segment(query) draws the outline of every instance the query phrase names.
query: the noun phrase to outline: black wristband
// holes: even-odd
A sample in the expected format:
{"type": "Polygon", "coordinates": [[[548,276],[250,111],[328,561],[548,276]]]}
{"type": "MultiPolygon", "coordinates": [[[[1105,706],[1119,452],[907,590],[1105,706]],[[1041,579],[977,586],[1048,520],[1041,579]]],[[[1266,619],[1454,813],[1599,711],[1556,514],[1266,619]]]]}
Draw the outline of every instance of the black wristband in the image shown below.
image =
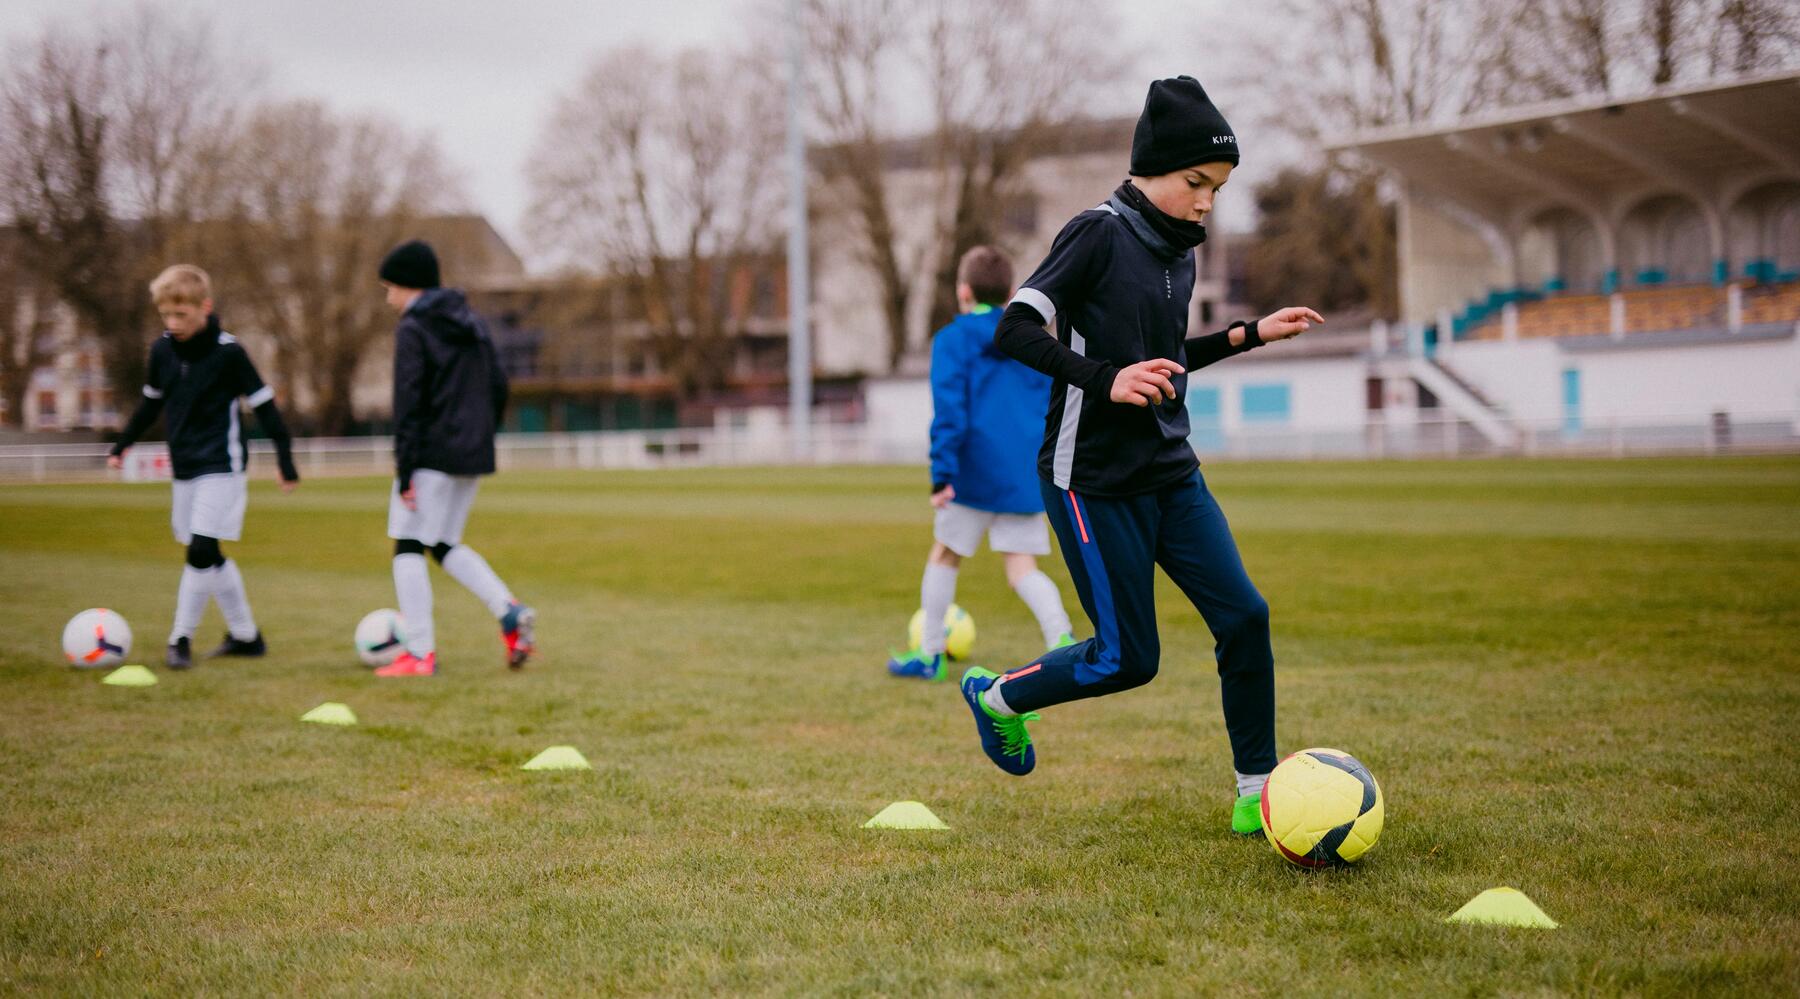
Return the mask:
{"type": "Polygon", "coordinates": [[[1240,352],[1264,345],[1264,341],[1260,337],[1258,330],[1258,320],[1247,321],[1239,320],[1228,325],[1226,329],[1227,335],[1233,329],[1241,327],[1244,331],[1244,338],[1242,343],[1230,348],[1234,352],[1240,352]]]}
{"type": "Polygon", "coordinates": [[[946,481],[933,481],[931,488],[931,494],[936,495],[951,484],[946,481]]]}

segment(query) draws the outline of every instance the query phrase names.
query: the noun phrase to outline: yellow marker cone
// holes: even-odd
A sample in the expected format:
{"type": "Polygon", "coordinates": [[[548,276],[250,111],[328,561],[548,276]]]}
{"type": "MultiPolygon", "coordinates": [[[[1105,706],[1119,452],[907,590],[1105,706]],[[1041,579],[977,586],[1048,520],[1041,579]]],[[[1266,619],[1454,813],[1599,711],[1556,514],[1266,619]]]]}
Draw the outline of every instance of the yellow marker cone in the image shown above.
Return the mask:
{"type": "Polygon", "coordinates": [[[324,702],[301,716],[301,721],[323,724],[346,726],[357,725],[357,719],[352,710],[344,704],[337,702],[324,702]]]}
{"type": "Polygon", "coordinates": [[[950,828],[926,806],[918,801],[899,801],[888,806],[863,824],[863,828],[934,830],[946,830],[950,828]]]}
{"type": "Polygon", "coordinates": [[[591,766],[584,756],[574,747],[565,745],[547,748],[521,767],[524,770],[592,770],[591,766]]]}
{"type": "Polygon", "coordinates": [[[155,685],[158,681],[154,674],[143,665],[122,665],[104,677],[102,683],[109,685],[140,687],[155,685]]]}
{"type": "Polygon", "coordinates": [[[1482,892],[1446,919],[1446,922],[1503,925],[1555,929],[1560,925],[1545,914],[1529,897],[1511,887],[1498,887],[1482,892]]]}

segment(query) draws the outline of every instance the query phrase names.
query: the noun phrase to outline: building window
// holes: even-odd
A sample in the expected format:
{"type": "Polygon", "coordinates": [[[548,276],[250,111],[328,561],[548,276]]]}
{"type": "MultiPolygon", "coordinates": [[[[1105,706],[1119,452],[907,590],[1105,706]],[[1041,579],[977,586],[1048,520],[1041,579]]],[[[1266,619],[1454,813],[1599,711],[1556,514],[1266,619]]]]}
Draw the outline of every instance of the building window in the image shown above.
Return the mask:
{"type": "Polygon", "coordinates": [[[1217,386],[1198,386],[1190,385],[1186,396],[1191,428],[1190,442],[1197,451],[1222,451],[1224,444],[1221,417],[1222,413],[1221,392],[1217,386]]]}
{"type": "Polygon", "coordinates": [[[1245,384],[1241,391],[1241,417],[1245,423],[1271,424],[1285,424],[1291,419],[1291,397],[1289,383],[1275,383],[1245,384]]]}

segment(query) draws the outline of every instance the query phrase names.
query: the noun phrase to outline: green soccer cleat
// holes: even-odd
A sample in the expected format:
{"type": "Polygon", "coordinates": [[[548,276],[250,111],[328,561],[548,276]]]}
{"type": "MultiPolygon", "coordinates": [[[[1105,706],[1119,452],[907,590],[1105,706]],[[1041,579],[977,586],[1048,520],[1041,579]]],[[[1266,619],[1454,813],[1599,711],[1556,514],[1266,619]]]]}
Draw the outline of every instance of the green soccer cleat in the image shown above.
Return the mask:
{"type": "Polygon", "coordinates": [[[1076,640],[1072,634],[1065,632],[1055,642],[1048,651],[1053,651],[1072,646],[1076,644],[1076,640]]]}
{"type": "Polygon", "coordinates": [[[1254,836],[1262,833],[1261,810],[1262,793],[1257,793],[1239,796],[1234,805],[1231,824],[1233,833],[1244,836],[1254,836]]]}
{"type": "Polygon", "coordinates": [[[903,654],[895,653],[890,655],[887,665],[888,672],[894,676],[920,679],[930,682],[945,680],[949,675],[945,667],[947,656],[943,653],[927,654],[915,648],[903,654]]]}

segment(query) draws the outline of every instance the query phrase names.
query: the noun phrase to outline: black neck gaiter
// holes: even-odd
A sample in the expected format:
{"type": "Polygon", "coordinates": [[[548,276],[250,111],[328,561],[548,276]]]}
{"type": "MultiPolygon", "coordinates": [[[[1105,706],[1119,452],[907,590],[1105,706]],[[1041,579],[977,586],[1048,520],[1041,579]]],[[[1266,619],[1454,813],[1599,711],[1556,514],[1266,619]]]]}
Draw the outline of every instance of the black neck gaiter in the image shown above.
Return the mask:
{"type": "Polygon", "coordinates": [[[1152,250],[1165,257],[1178,257],[1206,240],[1206,230],[1204,223],[1188,221],[1171,216],[1160,209],[1128,178],[1114,193],[1110,201],[1136,233],[1152,250]]]}

